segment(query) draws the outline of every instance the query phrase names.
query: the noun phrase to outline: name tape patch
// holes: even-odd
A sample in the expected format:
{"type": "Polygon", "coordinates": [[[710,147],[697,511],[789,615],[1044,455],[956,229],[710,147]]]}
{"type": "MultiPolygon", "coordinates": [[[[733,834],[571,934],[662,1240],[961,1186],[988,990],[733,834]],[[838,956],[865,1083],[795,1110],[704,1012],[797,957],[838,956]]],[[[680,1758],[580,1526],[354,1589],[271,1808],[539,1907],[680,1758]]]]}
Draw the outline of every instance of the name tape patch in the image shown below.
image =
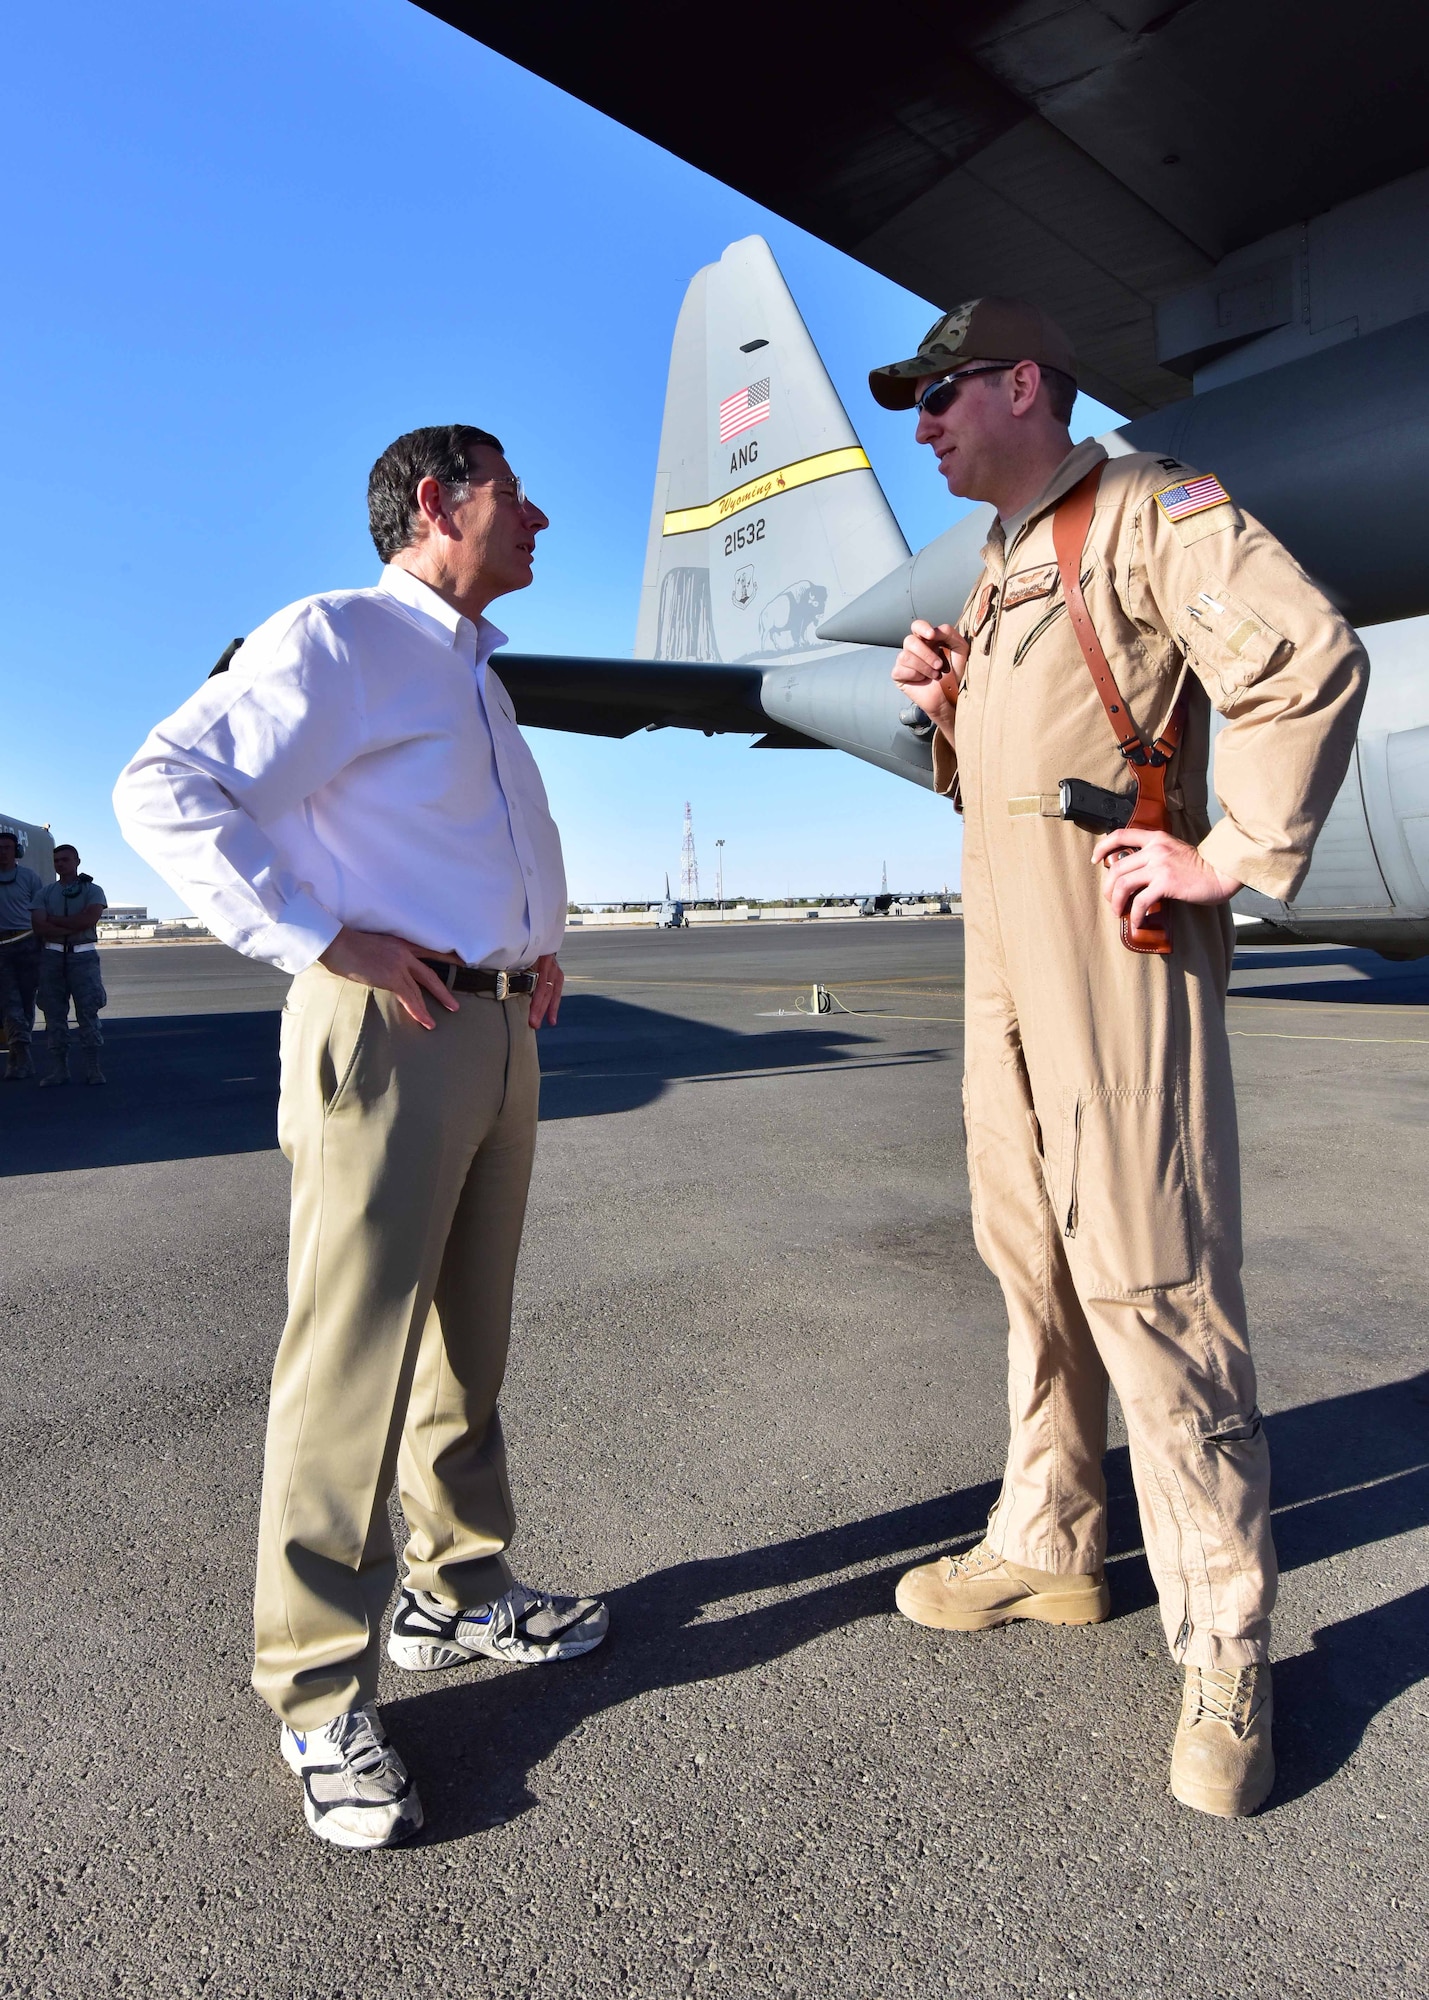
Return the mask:
{"type": "Polygon", "coordinates": [[[1156,500],[1166,518],[1173,522],[1181,521],[1217,505],[1230,503],[1230,497],[1216,475],[1204,475],[1167,487],[1156,494],[1156,500]]]}

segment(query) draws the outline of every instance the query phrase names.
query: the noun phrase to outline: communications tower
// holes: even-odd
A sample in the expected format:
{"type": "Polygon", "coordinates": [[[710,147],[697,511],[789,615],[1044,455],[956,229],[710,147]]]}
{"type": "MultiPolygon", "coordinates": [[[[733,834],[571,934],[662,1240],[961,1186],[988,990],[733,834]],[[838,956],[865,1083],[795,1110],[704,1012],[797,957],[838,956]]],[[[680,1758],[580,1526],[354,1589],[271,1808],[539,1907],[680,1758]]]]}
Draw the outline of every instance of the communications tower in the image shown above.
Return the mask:
{"type": "Polygon", "coordinates": [[[691,806],[687,801],[684,808],[684,824],[681,854],[681,898],[688,906],[697,903],[699,896],[699,884],[698,867],[693,836],[691,806]]]}

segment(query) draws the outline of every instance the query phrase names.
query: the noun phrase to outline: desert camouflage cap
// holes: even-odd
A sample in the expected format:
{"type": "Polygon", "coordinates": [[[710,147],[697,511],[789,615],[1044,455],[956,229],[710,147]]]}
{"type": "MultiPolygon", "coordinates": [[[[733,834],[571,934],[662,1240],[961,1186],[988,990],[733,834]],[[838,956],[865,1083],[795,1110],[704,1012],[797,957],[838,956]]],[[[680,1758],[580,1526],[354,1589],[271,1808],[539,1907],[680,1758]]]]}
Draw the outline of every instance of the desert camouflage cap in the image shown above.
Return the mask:
{"type": "Polygon", "coordinates": [[[1066,334],[1042,310],[1023,300],[987,297],[965,302],[936,321],[923,338],[915,356],[871,370],[870,389],[877,403],[890,410],[912,409],[917,379],[942,375],[963,364],[978,361],[1015,362],[1026,358],[1077,379],[1076,353],[1066,334]]]}

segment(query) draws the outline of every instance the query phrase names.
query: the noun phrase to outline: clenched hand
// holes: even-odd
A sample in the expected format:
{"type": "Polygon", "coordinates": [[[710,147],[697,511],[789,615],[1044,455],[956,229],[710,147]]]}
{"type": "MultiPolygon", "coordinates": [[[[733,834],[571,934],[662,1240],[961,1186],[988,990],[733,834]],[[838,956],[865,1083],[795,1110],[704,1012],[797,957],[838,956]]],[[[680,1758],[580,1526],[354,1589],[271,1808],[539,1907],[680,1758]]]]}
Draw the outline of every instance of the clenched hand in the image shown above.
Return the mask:
{"type": "Polygon", "coordinates": [[[960,674],[968,655],[968,644],[954,626],[947,624],[935,626],[923,620],[915,620],[892,669],[892,677],[914,703],[951,739],[956,698],[945,685],[946,677],[960,674]]]}

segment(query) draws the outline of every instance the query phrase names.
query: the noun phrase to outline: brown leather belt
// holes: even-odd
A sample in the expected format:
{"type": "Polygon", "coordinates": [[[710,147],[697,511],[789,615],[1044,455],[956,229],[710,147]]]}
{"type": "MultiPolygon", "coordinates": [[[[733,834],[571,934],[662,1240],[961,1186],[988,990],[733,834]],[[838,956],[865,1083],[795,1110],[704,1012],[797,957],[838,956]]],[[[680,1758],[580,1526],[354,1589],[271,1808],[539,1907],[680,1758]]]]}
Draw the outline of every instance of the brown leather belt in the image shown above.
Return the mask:
{"type": "Polygon", "coordinates": [[[515,995],[530,995],[536,988],[536,974],[531,970],[509,971],[464,967],[449,961],[423,958],[421,962],[437,974],[450,991],[475,993],[502,1000],[515,995]]]}

